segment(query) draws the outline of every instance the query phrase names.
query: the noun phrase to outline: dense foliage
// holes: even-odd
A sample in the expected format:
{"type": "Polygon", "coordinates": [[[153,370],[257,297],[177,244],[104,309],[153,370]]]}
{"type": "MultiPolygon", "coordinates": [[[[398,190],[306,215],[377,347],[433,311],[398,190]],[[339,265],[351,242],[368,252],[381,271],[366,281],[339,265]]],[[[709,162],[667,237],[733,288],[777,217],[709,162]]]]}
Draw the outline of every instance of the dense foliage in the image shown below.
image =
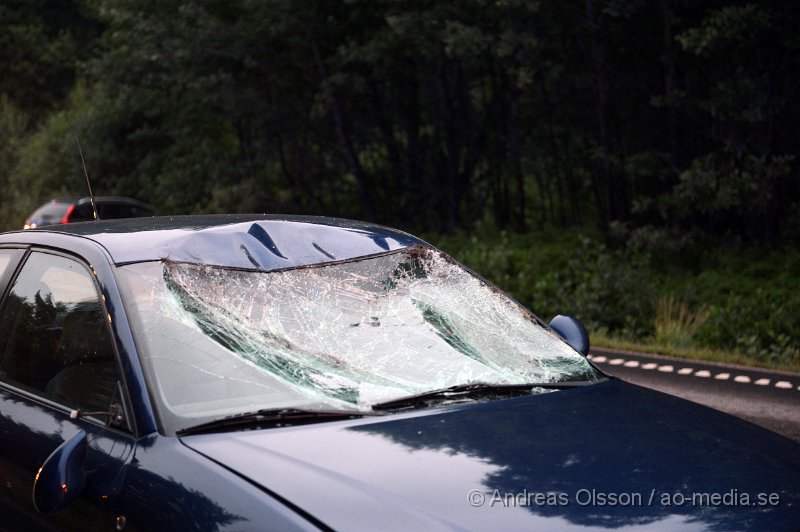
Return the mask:
{"type": "Polygon", "coordinates": [[[59,193],[84,193],[74,134],[81,135],[97,192],[132,195],[155,204],[160,212],[233,211],[311,212],[372,219],[417,230],[471,229],[479,221],[519,230],[533,227],[588,225],[655,245],[722,236],[768,243],[796,240],[800,232],[800,185],[797,162],[800,102],[796,72],[800,69],[800,4],[788,1],[590,0],[583,2],[524,0],[431,2],[380,0],[237,0],[226,2],[179,0],[9,0],[0,5],[0,175],[4,191],[0,220],[12,228],[39,202],[59,193]]]}
{"type": "Polygon", "coordinates": [[[733,267],[709,265],[707,247],[782,249],[800,242],[800,36],[800,3],[787,0],[458,0],[445,2],[378,0],[4,0],[0,10],[0,227],[17,228],[36,205],[56,195],[85,195],[76,135],[84,148],[95,193],[129,195],[154,204],[161,214],[204,212],[277,212],[333,215],[373,220],[415,231],[451,234],[483,228],[488,237],[474,245],[481,271],[518,278],[497,281],[544,313],[571,308],[593,327],[636,339],[656,335],[684,343],[689,327],[694,342],[786,358],[797,345],[799,304],[782,291],[780,272],[750,282],[733,267]],[[574,241],[560,268],[539,269],[537,263],[549,258],[513,244],[531,230],[583,227],[597,238],[574,241]],[[676,273],[653,270],[653,262],[684,267],[676,273]],[[686,282],[669,287],[672,273],[686,282]],[[709,270],[723,276],[705,283],[709,270]]]}
{"type": "Polygon", "coordinates": [[[681,349],[692,348],[686,355],[705,357],[704,347],[735,355],[724,360],[800,370],[800,293],[786,288],[800,286],[800,253],[795,249],[774,250],[754,249],[744,252],[737,249],[692,249],[690,261],[678,260],[668,252],[644,252],[631,246],[611,250],[598,238],[572,231],[515,234],[479,231],[471,235],[435,237],[435,242],[470,267],[483,273],[546,321],[563,312],[577,316],[596,337],[619,339],[645,345],[650,349],[669,348],[667,354],[681,354],[681,349]]]}

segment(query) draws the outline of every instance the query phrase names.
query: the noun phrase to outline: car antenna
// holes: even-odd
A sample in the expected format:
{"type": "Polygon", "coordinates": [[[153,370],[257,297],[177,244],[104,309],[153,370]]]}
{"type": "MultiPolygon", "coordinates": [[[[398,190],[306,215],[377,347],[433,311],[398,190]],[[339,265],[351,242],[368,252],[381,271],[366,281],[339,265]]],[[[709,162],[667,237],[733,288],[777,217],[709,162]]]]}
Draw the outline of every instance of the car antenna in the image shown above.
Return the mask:
{"type": "Polygon", "coordinates": [[[76,131],[75,135],[82,163],[84,173],[88,189],[94,220],[99,220],[89,177],[84,157],[77,132],[76,131]]]}

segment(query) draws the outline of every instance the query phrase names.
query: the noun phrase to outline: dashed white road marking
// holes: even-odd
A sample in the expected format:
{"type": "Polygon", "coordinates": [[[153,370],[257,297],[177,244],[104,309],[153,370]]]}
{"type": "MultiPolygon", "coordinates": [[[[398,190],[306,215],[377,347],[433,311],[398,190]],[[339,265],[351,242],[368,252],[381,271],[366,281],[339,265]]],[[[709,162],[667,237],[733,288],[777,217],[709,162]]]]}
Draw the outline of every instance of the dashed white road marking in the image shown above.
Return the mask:
{"type": "MultiPolygon", "coordinates": [[[[676,372],[674,366],[670,365],[662,365],[652,362],[643,363],[637,360],[627,360],[623,358],[615,358],[611,359],[602,355],[593,355],[589,354],[587,358],[599,364],[607,363],[608,365],[617,366],[621,365],[628,368],[639,368],[645,370],[652,370],[657,369],[658,372],[668,373],[676,372]]],[[[766,386],[770,385],[772,381],[768,378],[761,378],[754,381],[749,375],[736,375],[732,380],[738,383],[753,384],[761,386],[766,386]]],[[[693,375],[702,378],[709,378],[713,376],[709,370],[697,370],[691,367],[683,367],[676,371],[678,375],[693,375]]],[[[794,384],[789,381],[782,380],[775,383],[774,387],[783,389],[794,389],[794,384]]],[[[716,380],[727,380],[731,379],[731,373],[725,372],[721,372],[712,377],[716,380]]],[[[800,391],[800,386],[797,386],[797,390],[800,391]]]]}

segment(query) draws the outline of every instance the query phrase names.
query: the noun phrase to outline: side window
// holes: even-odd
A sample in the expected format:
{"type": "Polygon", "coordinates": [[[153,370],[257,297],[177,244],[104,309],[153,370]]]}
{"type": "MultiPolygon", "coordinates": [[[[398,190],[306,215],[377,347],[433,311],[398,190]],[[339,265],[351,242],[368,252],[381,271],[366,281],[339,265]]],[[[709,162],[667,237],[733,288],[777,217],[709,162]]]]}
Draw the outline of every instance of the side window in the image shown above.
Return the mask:
{"type": "Polygon", "coordinates": [[[101,219],[113,219],[125,217],[125,215],[122,210],[123,208],[121,204],[114,202],[99,202],[98,205],[98,209],[101,219]]]}
{"type": "Polygon", "coordinates": [[[75,260],[46,253],[32,252],[12,286],[0,317],[0,380],[74,408],[92,411],[108,410],[118,379],[116,361],[104,313],[92,278],[86,268],[75,260]]]}

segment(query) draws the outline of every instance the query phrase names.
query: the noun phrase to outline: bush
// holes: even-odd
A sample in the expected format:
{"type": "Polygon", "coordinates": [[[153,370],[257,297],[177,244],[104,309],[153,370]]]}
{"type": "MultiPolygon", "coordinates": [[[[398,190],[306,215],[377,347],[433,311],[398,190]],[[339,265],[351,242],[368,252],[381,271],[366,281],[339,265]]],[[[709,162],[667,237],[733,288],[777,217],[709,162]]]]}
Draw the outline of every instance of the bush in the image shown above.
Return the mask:
{"type": "Polygon", "coordinates": [[[800,297],[783,289],[765,288],[760,287],[750,292],[731,293],[710,306],[709,319],[698,332],[698,342],[702,345],[738,351],[755,359],[776,365],[800,365],[800,344],[798,337],[800,333],[800,297]]]}
{"type": "Polygon", "coordinates": [[[595,240],[584,237],[563,263],[545,273],[535,284],[535,300],[546,302],[545,306],[551,308],[553,313],[568,313],[583,321],[587,328],[634,340],[640,340],[652,334],[652,304],[656,292],[654,281],[647,264],[648,256],[634,254],[630,249],[612,250],[595,240]]]}
{"type": "Polygon", "coordinates": [[[591,331],[603,331],[632,339],[641,339],[652,334],[652,303],[655,293],[655,286],[648,268],[646,255],[636,254],[629,249],[612,250],[595,239],[565,231],[555,236],[536,233],[511,236],[505,233],[489,235],[445,239],[438,244],[459,260],[488,278],[547,321],[557,314],[570,314],[582,321],[591,331]]]}
{"type": "Polygon", "coordinates": [[[738,353],[757,364],[800,368],[800,293],[786,288],[800,286],[800,253],[793,250],[779,250],[768,253],[754,249],[729,249],[718,246],[674,259],[674,251],[651,255],[634,246],[609,247],[596,238],[569,231],[517,234],[485,232],[470,236],[443,237],[431,240],[473,269],[482,274],[546,320],[560,313],[571,314],[583,322],[591,333],[625,341],[650,343],[673,348],[709,348],[738,353]]]}

